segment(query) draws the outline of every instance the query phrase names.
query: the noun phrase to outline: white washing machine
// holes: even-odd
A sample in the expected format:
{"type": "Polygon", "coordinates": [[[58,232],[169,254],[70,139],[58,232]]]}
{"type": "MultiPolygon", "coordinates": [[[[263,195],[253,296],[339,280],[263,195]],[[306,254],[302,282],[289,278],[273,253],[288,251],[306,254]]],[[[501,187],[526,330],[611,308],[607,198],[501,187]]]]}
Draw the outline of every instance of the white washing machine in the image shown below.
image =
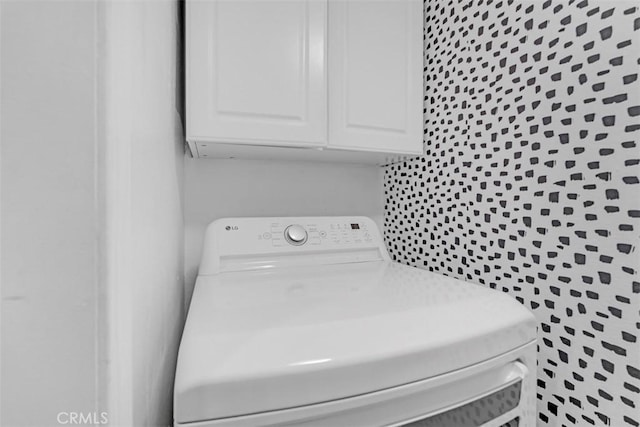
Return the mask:
{"type": "Polygon", "coordinates": [[[194,427],[215,426],[400,426],[423,427],[510,426],[532,427],[535,423],[536,324],[532,313],[506,294],[433,273],[391,262],[376,224],[366,217],[302,217],[294,218],[232,218],[215,221],[206,231],[202,260],[179,352],[174,394],[174,426],[194,427]]]}

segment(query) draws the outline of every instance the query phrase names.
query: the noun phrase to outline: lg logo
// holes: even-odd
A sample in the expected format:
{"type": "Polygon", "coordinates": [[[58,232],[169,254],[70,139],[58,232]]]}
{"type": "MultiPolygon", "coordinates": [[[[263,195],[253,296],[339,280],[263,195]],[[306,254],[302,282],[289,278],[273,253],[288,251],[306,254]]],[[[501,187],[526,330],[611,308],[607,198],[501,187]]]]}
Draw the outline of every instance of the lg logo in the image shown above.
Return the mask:
{"type": "Polygon", "coordinates": [[[238,226],[229,226],[229,225],[225,227],[225,230],[230,231],[234,230],[238,230],[238,226]]]}
{"type": "Polygon", "coordinates": [[[86,413],[78,412],[60,412],[57,416],[57,420],[58,424],[65,425],[95,425],[108,424],[108,414],[105,412],[99,412],[101,413],[93,412],[86,413]]]}

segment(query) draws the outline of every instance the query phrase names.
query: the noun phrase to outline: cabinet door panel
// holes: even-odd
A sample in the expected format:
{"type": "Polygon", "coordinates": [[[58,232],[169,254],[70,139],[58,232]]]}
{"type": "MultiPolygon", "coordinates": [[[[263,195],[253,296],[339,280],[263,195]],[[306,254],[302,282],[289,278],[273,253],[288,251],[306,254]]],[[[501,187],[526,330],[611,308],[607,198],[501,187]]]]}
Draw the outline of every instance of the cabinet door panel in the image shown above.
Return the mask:
{"type": "Polygon", "coordinates": [[[404,153],[420,153],[422,149],[423,124],[422,87],[422,4],[420,0],[390,0],[360,1],[332,0],[329,4],[329,108],[330,147],[404,153]]]}
{"type": "Polygon", "coordinates": [[[187,52],[188,135],[193,140],[242,141],[261,143],[284,143],[324,145],[326,141],[326,2],[314,0],[303,1],[239,0],[188,1],[187,52]]]}

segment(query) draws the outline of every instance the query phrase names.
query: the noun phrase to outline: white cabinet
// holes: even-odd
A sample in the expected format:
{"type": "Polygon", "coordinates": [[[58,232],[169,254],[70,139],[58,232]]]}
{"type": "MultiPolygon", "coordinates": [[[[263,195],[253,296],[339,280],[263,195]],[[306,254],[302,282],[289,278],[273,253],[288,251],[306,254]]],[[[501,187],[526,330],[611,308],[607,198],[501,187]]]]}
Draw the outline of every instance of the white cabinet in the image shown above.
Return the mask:
{"type": "Polygon", "coordinates": [[[422,39],[422,12],[413,1],[342,0],[330,2],[329,15],[328,59],[329,71],[329,147],[387,152],[410,153],[421,151],[423,130],[422,39]]]}
{"type": "Polygon", "coordinates": [[[192,152],[199,157],[225,157],[324,158],[333,160],[381,162],[382,157],[365,153],[400,154],[418,154],[422,152],[422,86],[422,0],[188,0],[186,18],[187,136],[192,152]],[[296,148],[314,148],[318,150],[296,150],[296,148]]]}
{"type": "Polygon", "coordinates": [[[188,2],[187,103],[187,123],[189,139],[200,141],[249,141],[259,144],[277,143],[281,145],[326,144],[326,21],[327,6],[325,1],[263,1],[225,0],[197,1],[188,2]]]}

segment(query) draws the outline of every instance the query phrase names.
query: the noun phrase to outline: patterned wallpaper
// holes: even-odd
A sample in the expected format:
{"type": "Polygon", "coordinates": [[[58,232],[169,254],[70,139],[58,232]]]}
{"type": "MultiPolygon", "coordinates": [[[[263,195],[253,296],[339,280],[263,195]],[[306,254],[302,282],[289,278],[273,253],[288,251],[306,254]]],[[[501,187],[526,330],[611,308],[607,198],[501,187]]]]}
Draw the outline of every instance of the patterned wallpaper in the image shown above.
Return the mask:
{"type": "Polygon", "coordinates": [[[538,425],[559,426],[611,425],[615,427],[640,425],[640,280],[638,276],[640,219],[639,140],[640,130],[640,4],[636,1],[513,1],[425,0],[425,156],[389,166],[385,170],[385,239],[394,260],[505,291],[533,311],[539,320],[538,425]]]}

